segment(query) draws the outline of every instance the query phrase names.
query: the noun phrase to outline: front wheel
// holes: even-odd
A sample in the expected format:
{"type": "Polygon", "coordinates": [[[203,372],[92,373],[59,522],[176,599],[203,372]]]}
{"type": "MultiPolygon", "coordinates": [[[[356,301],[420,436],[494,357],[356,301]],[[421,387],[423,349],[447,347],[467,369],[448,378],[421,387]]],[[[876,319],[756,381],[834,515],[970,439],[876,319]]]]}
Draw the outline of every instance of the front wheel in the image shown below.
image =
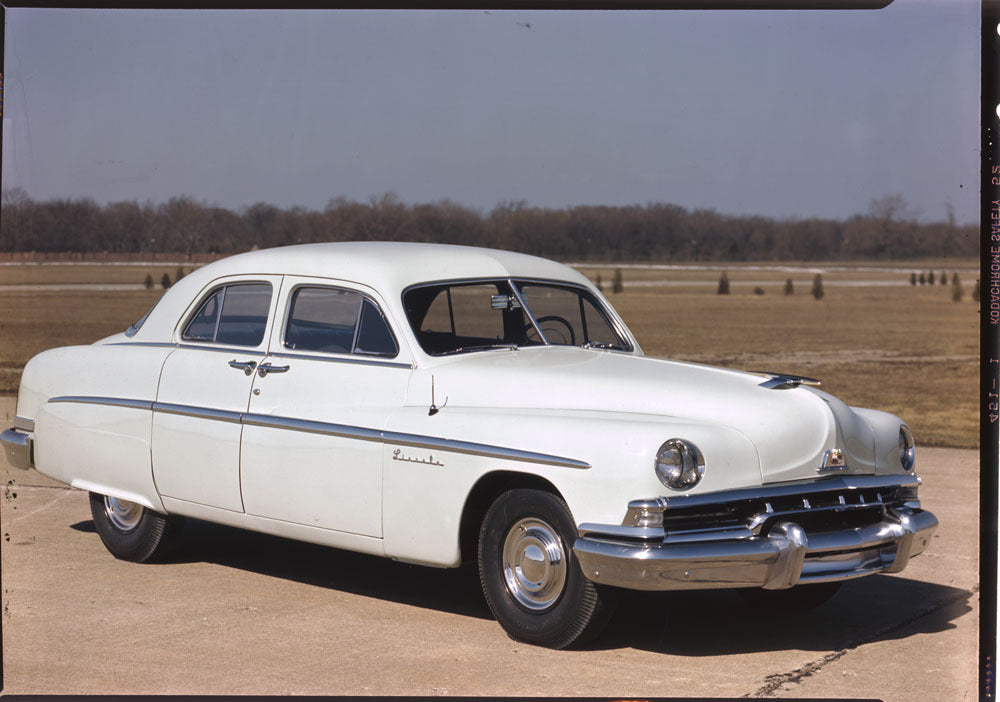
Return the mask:
{"type": "Polygon", "coordinates": [[[612,592],[599,588],[584,576],[572,548],[577,531],[566,505],[558,496],[538,490],[518,489],[503,493],[488,510],[480,531],[478,560],[480,577],[486,600],[501,626],[512,638],[529,643],[561,649],[596,635],[610,617],[612,592]]]}
{"type": "Polygon", "coordinates": [[[148,509],[136,503],[90,492],[90,506],[95,528],[108,551],[118,559],[136,562],[145,562],[164,555],[175,543],[183,526],[183,518],[165,515],[148,509]]]}

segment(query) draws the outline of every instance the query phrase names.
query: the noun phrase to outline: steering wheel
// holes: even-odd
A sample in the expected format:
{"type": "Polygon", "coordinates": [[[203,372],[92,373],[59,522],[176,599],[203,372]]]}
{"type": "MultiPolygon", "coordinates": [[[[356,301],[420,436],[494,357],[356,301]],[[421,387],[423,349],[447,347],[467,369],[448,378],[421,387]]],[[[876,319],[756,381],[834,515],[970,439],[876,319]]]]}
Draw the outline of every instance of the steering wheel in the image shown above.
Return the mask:
{"type": "MultiPolygon", "coordinates": [[[[544,323],[554,322],[563,325],[568,335],[568,344],[576,346],[575,334],[572,325],[563,317],[556,315],[546,315],[535,319],[540,330],[544,323]]],[[[562,339],[561,344],[566,345],[566,334],[557,328],[551,327],[543,331],[547,340],[551,343],[561,343],[552,341],[548,335],[553,332],[561,335],[562,339]]],[[[533,327],[529,324],[525,329],[526,333],[532,331],[533,327]]]]}

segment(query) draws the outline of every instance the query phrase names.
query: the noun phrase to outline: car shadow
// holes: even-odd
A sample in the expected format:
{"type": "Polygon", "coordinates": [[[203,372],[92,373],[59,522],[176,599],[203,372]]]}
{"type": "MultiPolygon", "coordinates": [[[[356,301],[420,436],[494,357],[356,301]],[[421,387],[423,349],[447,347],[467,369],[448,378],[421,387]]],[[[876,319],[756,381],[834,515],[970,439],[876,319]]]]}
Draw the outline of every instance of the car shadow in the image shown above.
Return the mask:
{"type": "MultiPolygon", "coordinates": [[[[844,583],[836,595],[821,606],[806,612],[772,612],[751,605],[734,591],[717,590],[664,592],[622,591],[616,611],[604,632],[595,640],[579,648],[586,650],[638,649],[656,653],[693,657],[796,649],[822,651],[840,650],[864,643],[905,638],[921,633],[933,633],[955,628],[954,620],[971,611],[971,591],[895,576],[877,575],[844,583]]],[[[211,563],[334,590],[481,619],[492,619],[473,563],[454,569],[442,569],[406,564],[387,559],[188,518],[178,548],[160,564],[211,563]]],[[[95,532],[89,519],[70,526],[77,531],[95,532]]]]}
{"type": "Polygon", "coordinates": [[[412,565],[388,559],[187,518],[177,549],[158,563],[184,563],[207,562],[320,587],[483,619],[492,617],[482,594],[476,568],[470,566],[444,569],[412,565]]]}
{"type": "Polygon", "coordinates": [[[836,595],[819,607],[803,612],[768,610],[753,606],[735,591],[630,592],[622,601],[605,632],[586,649],[601,650],[627,647],[673,655],[693,657],[798,649],[820,651],[842,650],[864,643],[907,638],[916,634],[940,632],[957,627],[953,621],[973,610],[969,602],[974,594],[967,590],[909,579],[903,576],[876,575],[843,583],[836,595]]]}

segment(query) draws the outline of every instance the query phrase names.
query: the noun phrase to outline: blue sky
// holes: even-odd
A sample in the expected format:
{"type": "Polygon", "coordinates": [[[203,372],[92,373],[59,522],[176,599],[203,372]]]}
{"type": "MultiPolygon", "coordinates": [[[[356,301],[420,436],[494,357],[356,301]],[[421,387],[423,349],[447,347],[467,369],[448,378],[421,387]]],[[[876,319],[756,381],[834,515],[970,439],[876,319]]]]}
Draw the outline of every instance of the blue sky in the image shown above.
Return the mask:
{"type": "Polygon", "coordinates": [[[783,218],[842,217],[865,212],[872,199],[899,192],[925,221],[943,220],[950,205],[960,223],[978,220],[979,3],[974,0],[899,0],[880,11],[573,11],[183,11],[7,9],[2,187],[21,187],[36,199],[67,197],[161,202],[178,194],[235,209],[259,202],[321,209],[335,196],[362,201],[389,191],[410,203],[447,199],[485,211],[504,199],[551,207],[661,203],[783,218]]]}

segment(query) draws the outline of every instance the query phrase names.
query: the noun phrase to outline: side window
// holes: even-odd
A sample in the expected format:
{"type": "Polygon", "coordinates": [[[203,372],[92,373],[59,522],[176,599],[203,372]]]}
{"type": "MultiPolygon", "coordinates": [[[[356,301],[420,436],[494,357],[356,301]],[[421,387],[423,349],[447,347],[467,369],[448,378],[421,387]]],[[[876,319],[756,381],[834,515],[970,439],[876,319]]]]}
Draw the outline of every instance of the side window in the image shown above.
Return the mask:
{"type": "Polygon", "coordinates": [[[397,355],[398,347],[382,315],[375,304],[356,291],[325,287],[306,287],[297,288],[292,294],[284,340],[285,347],[297,350],[348,354],[353,353],[393,357],[397,355]]]}
{"type": "Polygon", "coordinates": [[[205,341],[228,345],[256,347],[262,342],[266,329],[272,289],[270,283],[237,283],[217,289],[208,297],[188,324],[182,336],[183,340],[205,341]]]}
{"type": "Polygon", "coordinates": [[[354,343],[355,330],[363,297],[357,292],[331,288],[299,287],[293,294],[285,336],[285,346],[292,349],[344,353],[350,353],[354,343]]]}
{"type": "Polygon", "coordinates": [[[205,302],[188,325],[183,335],[185,340],[211,341],[215,340],[224,288],[213,293],[205,302]]]}
{"type": "Polygon", "coordinates": [[[391,357],[397,356],[398,347],[382,315],[373,302],[365,298],[363,306],[359,332],[355,350],[357,353],[391,357]]]}

